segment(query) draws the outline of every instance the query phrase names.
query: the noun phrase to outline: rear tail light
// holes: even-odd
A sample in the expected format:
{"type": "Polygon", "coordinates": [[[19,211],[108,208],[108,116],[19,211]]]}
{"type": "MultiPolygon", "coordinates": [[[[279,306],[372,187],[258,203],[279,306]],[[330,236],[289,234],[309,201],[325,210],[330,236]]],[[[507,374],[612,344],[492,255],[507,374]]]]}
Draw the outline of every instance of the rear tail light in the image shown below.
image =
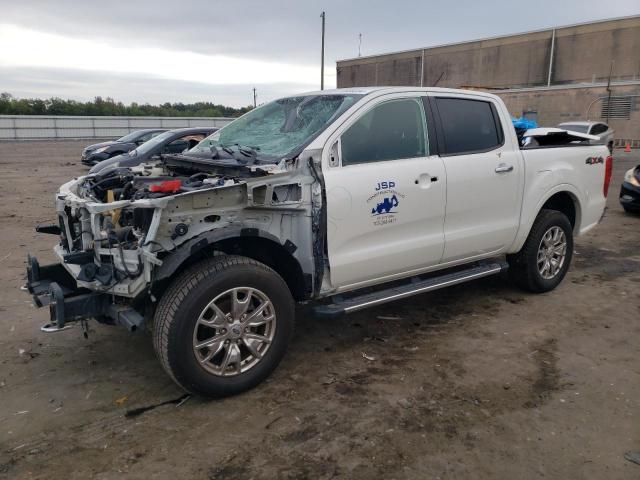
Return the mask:
{"type": "Polygon", "coordinates": [[[605,171],[603,189],[603,194],[605,198],[607,197],[610,183],[612,175],[613,162],[613,158],[610,154],[606,159],[605,164],[605,171]]]}

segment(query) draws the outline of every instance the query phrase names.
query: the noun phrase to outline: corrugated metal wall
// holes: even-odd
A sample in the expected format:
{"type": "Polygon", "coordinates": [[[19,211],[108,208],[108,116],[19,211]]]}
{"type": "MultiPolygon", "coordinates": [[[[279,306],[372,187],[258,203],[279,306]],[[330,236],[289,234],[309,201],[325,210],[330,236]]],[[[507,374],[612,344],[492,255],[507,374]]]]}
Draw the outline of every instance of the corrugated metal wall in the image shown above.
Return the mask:
{"type": "Polygon", "coordinates": [[[27,115],[0,115],[0,140],[83,138],[117,138],[135,130],[150,128],[215,127],[222,127],[234,119],[221,117],[144,117],[98,116],[49,116],[27,115]]]}

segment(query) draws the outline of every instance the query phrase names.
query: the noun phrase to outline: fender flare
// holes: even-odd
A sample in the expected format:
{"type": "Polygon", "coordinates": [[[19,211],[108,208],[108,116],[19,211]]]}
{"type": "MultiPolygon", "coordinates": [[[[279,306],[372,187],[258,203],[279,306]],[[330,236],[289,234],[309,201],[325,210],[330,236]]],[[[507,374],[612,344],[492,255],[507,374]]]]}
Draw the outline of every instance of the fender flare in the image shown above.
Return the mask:
{"type": "Polygon", "coordinates": [[[513,244],[509,251],[514,253],[519,251],[524,244],[534,223],[544,204],[555,194],[566,192],[571,196],[575,206],[576,216],[574,230],[579,232],[582,219],[582,196],[577,188],[573,184],[563,183],[554,186],[549,189],[541,196],[534,209],[531,210],[535,213],[531,217],[526,219],[521,216],[521,224],[513,244]]]}
{"type": "Polygon", "coordinates": [[[261,237],[272,241],[286,248],[286,246],[281,244],[277,237],[269,233],[256,228],[238,227],[230,226],[209,231],[201,234],[191,239],[180,245],[177,249],[172,251],[163,259],[163,263],[153,271],[153,282],[166,279],[170,277],[179,269],[182,264],[194,255],[214,243],[224,240],[241,237],[261,237]]]}

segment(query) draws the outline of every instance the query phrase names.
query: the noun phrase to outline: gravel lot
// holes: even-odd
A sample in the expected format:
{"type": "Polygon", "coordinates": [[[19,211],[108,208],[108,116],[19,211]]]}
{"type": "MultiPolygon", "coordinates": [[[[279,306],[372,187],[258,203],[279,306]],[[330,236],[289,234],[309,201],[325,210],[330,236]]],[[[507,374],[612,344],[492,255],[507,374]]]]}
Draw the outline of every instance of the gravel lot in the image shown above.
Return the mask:
{"type": "Polygon", "coordinates": [[[640,216],[625,215],[616,199],[623,172],[640,161],[640,154],[617,153],[607,216],[597,230],[577,240],[573,266],[563,284],[554,292],[536,296],[519,291],[500,278],[483,280],[334,320],[317,320],[300,308],[296,334],[285,361],[266,383],[243,395],[218,401],[188,398],[167,378],[155,358],[149,334],[93,324],[87,340],[78,328],[47,336],[38,330],[48,319],[48,311],[32,308],[28,295],[18,289],[24,283],[25,257],[31,251],[45,263],[52,260],[53,237],[33,233],[35,223],[54,221],[53,195],[59,184],[87,170],[78,163],[84,141],[0,143],[0,354],[0,478],[174,478],[207,479],[339,478],[372,479],[491,478],[640,479],[640,466],[624,459],[626,451],[640,451],[639,401],[640,397],[640,216]]]}

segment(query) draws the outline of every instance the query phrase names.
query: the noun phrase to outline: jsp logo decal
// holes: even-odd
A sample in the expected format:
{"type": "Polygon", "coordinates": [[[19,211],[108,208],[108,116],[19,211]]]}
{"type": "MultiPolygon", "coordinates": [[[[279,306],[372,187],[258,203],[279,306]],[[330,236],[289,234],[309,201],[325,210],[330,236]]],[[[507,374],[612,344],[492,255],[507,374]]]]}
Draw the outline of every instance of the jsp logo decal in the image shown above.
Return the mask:
{"type": "Polygon", "coordinates": [[[393,188],[395,188],[395,182],[393,181],[384,181],[378,183],[375,189],[376,191],[385,190],[393,188]]]}
{"type": "Polygon", "coordinates": [[[396,190],[396,182],[388,180],[378,182],[374,188],[375,193],[367,199],[367,204],[370,209],[370,214],[373,220],[373,226],[381,226],[397,222],[398,207],[405,195],[396,190]]]}

